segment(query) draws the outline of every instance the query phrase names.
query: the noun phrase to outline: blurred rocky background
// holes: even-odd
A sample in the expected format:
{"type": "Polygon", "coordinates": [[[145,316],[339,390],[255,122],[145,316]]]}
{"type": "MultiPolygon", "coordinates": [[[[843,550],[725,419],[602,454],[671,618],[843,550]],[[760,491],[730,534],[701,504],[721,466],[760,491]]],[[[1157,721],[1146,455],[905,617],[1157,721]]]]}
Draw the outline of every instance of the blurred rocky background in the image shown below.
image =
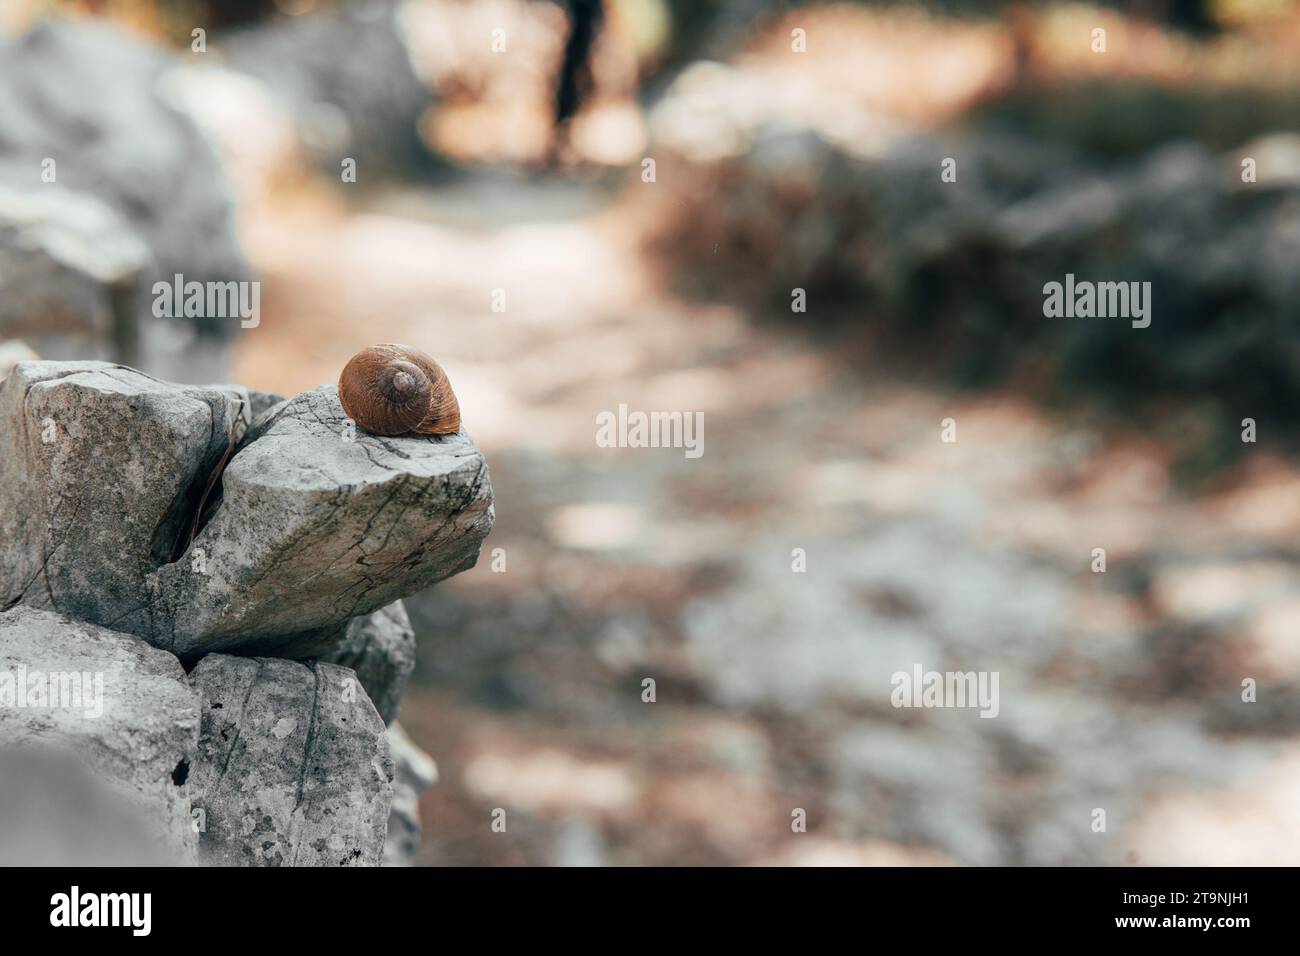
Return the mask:
{"type": "Polygon", "coordinates": [[[411,341],[448,369],[469,431],[490,461],[498,521],[476,568],[407,603],[420,650],[399,717],[411,741],[437,759],[438,782],[419,799],[425,829],[416,857],[427,864],[938,863],[1256,864],[1300,862],[1300,471],[1296,466],[1300,330],[1300,9],[1285,0],[809,4],[738,0],[474,0],[8,3],[0,11],[0,356],[111,357],[164,377],[293,393],[333,380],[351,353],[377,341],[411,341]],[[262,281],[261,324],[154,318],[148,288],[169,274],[262,281]],[[891,673],[923,667],[1001,673],[1001,714],[891,708],[891,673]],[[1153,323],[1043,317],[1042,285],[1065,275],[1153,283],[1153,323]],[[704,412],[705,454],[595,447],[594,416],[619,407],[704,412]],[[41,181],[43,158],[58,157],[57,182],[41,181]],[[791,832],[792,809],[807,810],[808,832],[791,832]],[[939,441],[943,419],[957,421],[957,443],[939,441]],[[1107,572],[1092,573],[1093,548],[1107,549],[1107,572]],[[1090,828],[1095,807],[1108,810],[1107,833],[1090,828]],[[1258,702],[1242,702],[1243,679],[1258,682],[1258,702]]]}

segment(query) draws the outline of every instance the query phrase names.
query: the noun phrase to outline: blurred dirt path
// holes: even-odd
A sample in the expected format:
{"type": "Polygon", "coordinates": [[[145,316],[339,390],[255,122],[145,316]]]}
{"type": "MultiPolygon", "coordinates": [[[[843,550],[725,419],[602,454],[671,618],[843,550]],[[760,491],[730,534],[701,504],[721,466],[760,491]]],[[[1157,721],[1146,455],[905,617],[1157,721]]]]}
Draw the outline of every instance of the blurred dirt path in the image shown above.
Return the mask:
{"type": "Polygon", "coordinates": [[[1298,733],[1294,708],[1235,704],[1242,675],[1255,675],[1274,700],[1298,700],[1300,479],[1290,465],[1260,456],[1218,492],[1193,501],[1171,482],[1169,453],[1140,436],[1063,424],[1010,393],[962,394],[903,380],[899,372],[846,368],[832,350],[724,304],[685,303],[659,287],[638,252],[636,223],[594,190],[494,178],[443,190],[373,196],[355,209],[309,194],[249,222],[246,242],[265,277],[262,325],[241,340],[236,380],[289,394],[333,379],[353,351],[379,341],[406,341],[430,351],[450,373],[468,429],[490,459],[499,520],[478,567],[410,605],[423,639],[421,660],[401,720],[439,761],[444,781],[425,798],[426,862],[892,862],[941,858],[965,862],[1170,862],[1188,843],[1166,837],[1169,819],[1219,832],[1251,861],[1295,859],[1300,843],[1231,835],[1215,801],[1242,801],[1230,783],[1273,765],[1275,796],[1298,779],[1279,748],[1298,733]],[[913,664],[1002,673],[1002,719],[889,708],[890,674],[913,664]],[[705,413],[705,455],[693,461],[674,449],[597,449],[594,416],[622,405],[705,413]],[[1094,840],[1086,814],[1096,805],[1110,807],[1112,840],[1094,840]],[[488,814],[499,805],[517,814],[510,841],[491,834],[488,814]],[[808,810],[810,827],[802,842],[789,828],[792,807],[808,810]],[[1107,573],[1091,573],[1093,548],[1107,548],[1107,573]],[[958,442],[940,442],[942,419],[957,420],[958,442]],[[643,678],[657,679],[657,703],[641,702],[643,678]],[[507,573],[493,573],[492,548],[503,548],[507,573]],[[807,572],[792,571],[795,548],[805,553],[807,572]]]}

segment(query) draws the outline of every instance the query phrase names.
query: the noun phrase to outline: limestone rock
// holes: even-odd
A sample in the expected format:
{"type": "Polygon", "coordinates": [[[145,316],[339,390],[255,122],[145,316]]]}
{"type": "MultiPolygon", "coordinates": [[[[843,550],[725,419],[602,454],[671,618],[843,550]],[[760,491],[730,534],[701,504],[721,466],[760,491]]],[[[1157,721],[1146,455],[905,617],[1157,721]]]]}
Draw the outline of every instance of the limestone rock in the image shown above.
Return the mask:
{"type": "Polygon", "coordinates": [[[249,399],[252,419],[255,420],[271,410],[276,406],[287,401],[284,397],[275,393],[252,389],[245,390],[249,399]]]}
{"type": "Polygon", "coordinates": [[[486,463],[467,435],[386,439],[350,429],[332,386],[309,391],[282,405],[226,386],[207,388],[171,385],[127,368],[100,363],[19,363],[0,388],[0,609],[23,603],[132,633],[191,661],[213,650],[316,656],[342,633],[347,623],[472,565],[494,518],[486,463]],[[218,486],[210,483],[240,425],[244,399],[265,409],[225,468],[218,486]]]}
{"type": "Polygon", "coordinates": [[[59,748],[0,748],[0,866],[174,866],[195,861],[194,852],[179,852],[160,838],[157,816],[149,808],[114,787],[75,755],[59,748]]]}
{"type": "Polygon", "coordinates": [[[8,46],[0,63],[0,155],[10,186],[39,183],[44,158],[56,160],[57,183],[75,183],[125,218],[151,250],[158,276],[169,280],[177,271],[199,281],[247,278],[249,270],[235,236],[233,202],[216,154],[193,121],[163,100],[158,91],[160,75],[177,60],[161,48],[142,43],[104,22],[48,20],[8,46]]]}
{"type": "Polygon", "coordinates": [[[419,813],[419,797],[437,782],[438,772],[433,759],[415,744],[400,725],[394,723],[388,729],[387,733],[394,764],[393,801],[388,823],[386,842],[382,860],[383,866],[408,866],[413,864],[420,845],[421,823],[419,813]]]}
{"type": "Polygon", "coordinates": [[[22,606],[0,613],[0,746],[75,757],[118,802],[109,815],[123,814],[148,821],[153,844],[148,855],[176,862],[194,862],[197,839],[191,819],[189,760],[199,741],[199,701],[177,658],[134,637],[70,619],[48,611],[22,606]]]}
{"type": "Polygon", "coordinates": [[[329,662],[348,667],[354,671],[386,724],[392,724],[397,715],[400,703],[416,660],[416,639],[403,603],[398,601],[367,616],[355,618],[349,623],[345,635],[325,658],[329,662]]]}
{"type": "Polygon", "coordinates": [[[0,328],[4,335],[23,338],[41,350],[67,358],[138,360],[139,331],[137,325],[144,270],[153,262],[150,250],[124,218],[92,194],[67,188],[54,181],[36,188],[7,185],[32,172],[0,163],[0,290],[0,328]]]}
{"type": "Polygon", "coordinates": [[[234,414],[233,403],[220,390],[172,385],[127,368],[96,362],[74,363],[38,362],[19,364],[0,386],[0,569],[0,609],[20,603],[47,608],[100,625],[148,637],[168,631],[165,623],[153,619],[148,577],[157,566],[171,560],[187,523],[192,499],[224,451],[234,414]]]}
{"type": "Polygon", "coordinates": [[[102,22],[50,20],[7,44],[0,60],[0,336],[22,336],[44,353],[65,358],[112,360],[190,382],[224,378],[238,318],[219,315],[160,317],[153,312],[153,283],[183,275],[186,281],[223,282],[251,280],[252,274],[236,236],[233,198],[217,154],[192,119],[165,99],[162,78],[179,59],[102,22]]]}
{"type": "MultiPolygon", "coordinates": [[[[414,662],[414,635],[399,598],[473,565],[494,517],[486,463],[467,435],[386,439],[355,430],[328,386],[289,399],[236,386],[182,387],[109,363],[23,361],[0,384],[0,697],[18,694],[11,673],[86,673],[107,720],[44,705],[0,708],[0,744],[73,753],[113,798],[95,802],[95,819],[123,833],[153,832],[163,861],[266,865],[378,865],[393,817],[390,857],[409,860],[418,845],[418,796],[433,781],[433,763],[398,732],[386,736],[414,662]],[[402,758],[397,812],[390,735],[402,758]],[[328,654],[360,671],[325,660],[301,662],[279,658],[328,654]],[[177,654],[198,664],[187,681],[177,654]],[[225,656],[225,648],[280,657],[225,656]]],[[[0,814],[0,834],[59,830],[69,807],[42,808],[29,789],[9,787],[13,813],[0,814]]],[[[49,860],[120,858],[108,844],[85,856],[63,840],[49,860]]],[[[56,767],[50,780],[70,779],[56,767]]]]}
{"type": "Polygon", "coordinates": [[[191,771],[195,807],[204,813],[199,853],[205,862],[226,865],[277,866],[337,866],[378,865],[382,854],[393,792],[393,766],[383,722],[350,670],[323,662],[306,664],[282,660],[213,654],[204,658],[190,676],[202,699],[202,724],[198,752],[191,771]]]}
{"type": "Polygon", "coordinates": [[[159,569],[155,619],[169,621],[171,631],[154,638],[183,656],[238,647],[244,653],[282,653],[302,635],[337,627],[472,566],[494,518],[486,462],[464,431],[448,436],[385,438],[349,429],[334,386],[324,386],[297,396],[272,414],[256,438],[235,455],[224,472],[222,502],[193,543],[205,554],[206,573],[194,574],[185,560],[159,569]]]}

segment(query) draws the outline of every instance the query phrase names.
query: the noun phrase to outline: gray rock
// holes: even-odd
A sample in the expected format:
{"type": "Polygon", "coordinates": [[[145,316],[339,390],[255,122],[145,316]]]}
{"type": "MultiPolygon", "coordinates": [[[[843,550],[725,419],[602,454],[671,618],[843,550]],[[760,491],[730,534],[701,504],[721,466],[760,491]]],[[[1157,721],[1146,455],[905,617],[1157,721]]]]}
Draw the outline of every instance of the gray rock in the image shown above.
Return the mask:
{"type": "Polygon", "coordinates": [[[250,443],[262,434],[276,419],[287,404],[287,400],[273,393],[245,390],[244,396],[249,403],[250,423],[241,440],[241,446],[250,443]]]}
{"type": "Polygon", "coordinates": [[[0,386],[0,490],[6,501],[0,511],[0,608],[20,603],[51,609],[99,625],[145,636],[170,632],[167,623],[154,618],[149,577],[156,567],[171,560],[189,522],[192,499],[222,456],[234,418],[234,405],[221,390],[171,385],[130,369],[97,362],[75,363],[37,362],[19,364],[0,386]]]}
{"type": "Polygon", "coordinates": [[[41,350],[65,358],[137,360],[138,356],[138,297],[143,294],[142,274],[151,262],[151,252],[125,218],[91,194],[52,183],[17,188],[5,182],[19,179],[18,171],[0,166],[0,290],[0,326],[5,335],[24,338],[41,350]]]}
{"type": "Polygon", "coordinates": [[[387,734],[394,765],[393,798],[382,862],[384,866],[412,866],[420,846],[421,826],[419,811],[419,797],[437,782],[438,774],[436,765],[432,758],[418,747],[398,724],[394,723],[388,729],[387,734]]]}
{"type": "Polygon", "coordinates": [[[349,622],[472,565],[494,519],[486,463],[467,435],[389,439],[358,432],[351,438],[334,387],[322,387],[266,411],[228,463],[196,526],[195,515],[239,425],[235,389],[174,386],[126,368],[99,363],[21,363],[0,386],[0,488],[9,501],[0,511],[0,609],[20,603],[51,609],[135,635],[192,660],[214,649],[307,656],[321,653],[349,622]]]}
{"type": "Polygon", "coordinates": [[[236,384],[221,384],[210,387],[221,390],[241,399],[248,407],[247,417],[250,422],[259,418],[275,406],[282,404],[286,401],[284,397],[276,393],[259,390],[236,384]]]}
{"type": "Polygon", "coordinates": [[[276,866],[336,866],[379,865],[393,796],[393,765],[383,723],[350,670],[325,663],[306,664],[266,658],[243,658],[216,654],[205,657],[190,675],[202,698],[202,724],[198,753],[191,770],[195,808],[204,811],[199,853],[205,862],[223,865],[276,866]]]}
{"type": "Polygon", "coordinates": [[[194,122],[160,96],[160,78],[177,59],[159,47],[145,45],[104,22],[51,20],[7,45],[0,61],[0,304],[0,335],[27,335],[4,327],[40,322],[40,351],[66,358],[96,358],[140,365],[155,373],[178,377],[221,378],[238,320],[219,316],[161,319],[152,315],[149,289],[157,280],[238,281],[252,278],[236,237],[233,198],[217,155],[194,122]],[[42,181],[46,160],[54,160],[55,182],[42,181]]]}
{"type": "Polygon", "coordinates": [[[324,386],[290,399],[255,439],[234,456],[224,474],[222,502],[193,543],[205,556],[207,572],[195,575],[185,561],[159,568],[155,619],[169,622],[171,631],[153,637],[183,656],[237,647],[246,653],[308,653],[299,637],[332,629],[472,566],[495,516],[485,460],[464,431],[452,436],[385,438],[347,429],[335,386],[324,386]]]}
{"type": "Polygon", "coordinates": [[[0,866],[174,866],[195,862],[194,852],[179,852],[160,839],[157,816],[95,772],[75,755],[58,748],[18,748],[0,749],[0,866]]]}
{"type": "MultiPolygon", "coordinates": [[[[88,810],[147,822],[150,845],[140,849],[147,857],[193,863],[198,843],[191,817],[189,761],[199,742],[199,701],[177,658],[136,638],[38,609],[18,606],[0,614],[0,747],[52,754],[54,761],[72,754],[102,786],[88,797],[88,810]]],[[[56,764],[50,773],[63,774],[56,764]]]]}
{"type": "Polygon", "coordinates": [[[161,48],[144,44],[105,22],[49,20],[9,46],[0,62],[0,155],[9,171],[21,166],[24,175],[13,174],[10,184],[43,188],[41,159],[56,159],[58,183],[76,183],[124,216],[148,244],[161,277],[170,279],[175,271],[200,280],[246,278],[249,269],[235,237],[233,202],[217,157],[192,120],[167,104],[157,90],[160,75],[177,59],[161,48]]]}
{"type": "Polygon", "coordinates": [[[346,5],[308,17],[281,18],[224,36],[219,47],[229,66],[259,79],[284,112],[296,119],[304,152],[332,177],[338,177],[343,157],[356,159],[362,177],[379,170],[389,174],[428,166],[431,159],[418,134],[418,120],[434,99],[415,73],[399,21],[400,4],[391,0],[373,0],[365,4],[346,5]]]}
{"type": "Polygon", "coordinates": [[[349,623],[345,635],[324,659],[354,671],[386,724],[392,724],[397,715],[400,703],[416,659],[416,639],[403,603],[398,601],[367,616],[355,618],[349,623]]]}
{"type": "Polygon", "coordinates": [[[249,399],[252,418],[255,420],[286,401],[284,397],[275,393],[248,388],[247,393],[249,399]]]}

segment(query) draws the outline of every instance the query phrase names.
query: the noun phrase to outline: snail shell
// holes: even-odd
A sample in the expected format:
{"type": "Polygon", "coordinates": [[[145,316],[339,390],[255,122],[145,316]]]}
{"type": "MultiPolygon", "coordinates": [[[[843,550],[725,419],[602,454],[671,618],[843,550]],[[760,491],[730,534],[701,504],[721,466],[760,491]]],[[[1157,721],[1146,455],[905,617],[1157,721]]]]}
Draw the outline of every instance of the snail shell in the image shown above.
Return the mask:
{"type": "Polygon", "coordinates": [[[396,436],[411,433],[436,435],[457,433],[460,426],[459,405],[444,371],[432,358],[417,349],[402,344],[382,344],[365,349],[353,356],[342,370],[338,385],[339,398],[346,414],[367,431],[384,436],[396,436]]]}

